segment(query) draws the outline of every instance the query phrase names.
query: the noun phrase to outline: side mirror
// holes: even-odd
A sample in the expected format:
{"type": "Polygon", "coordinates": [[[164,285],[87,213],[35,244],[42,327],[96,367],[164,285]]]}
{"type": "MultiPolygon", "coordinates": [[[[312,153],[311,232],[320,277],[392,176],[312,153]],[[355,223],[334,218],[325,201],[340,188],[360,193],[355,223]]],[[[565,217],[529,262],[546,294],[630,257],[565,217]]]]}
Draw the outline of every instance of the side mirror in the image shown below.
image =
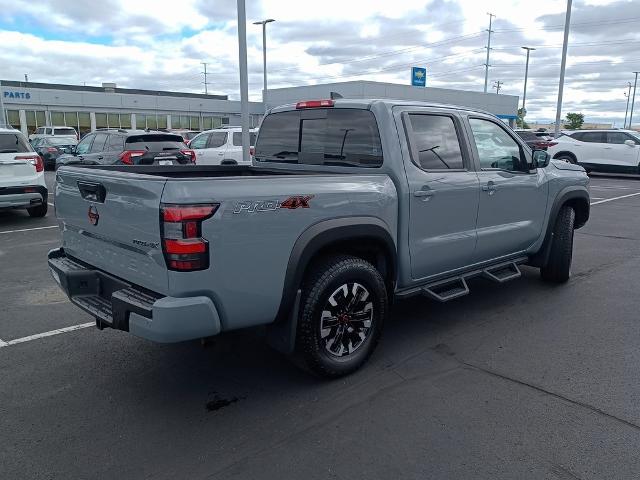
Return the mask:
{"type": "Polygon", "coordinates": [[[532,168],[544,168],[548,166],[550,161],[550,155],[544,150],[534,150],[533,155],[532,168]]]}
{"type": "Polygon", "coordinates": [[[637,146],[636,145],[635,141],[630,139],[628,139],[624,141],[624,144],[633,147],[637,146]]]}

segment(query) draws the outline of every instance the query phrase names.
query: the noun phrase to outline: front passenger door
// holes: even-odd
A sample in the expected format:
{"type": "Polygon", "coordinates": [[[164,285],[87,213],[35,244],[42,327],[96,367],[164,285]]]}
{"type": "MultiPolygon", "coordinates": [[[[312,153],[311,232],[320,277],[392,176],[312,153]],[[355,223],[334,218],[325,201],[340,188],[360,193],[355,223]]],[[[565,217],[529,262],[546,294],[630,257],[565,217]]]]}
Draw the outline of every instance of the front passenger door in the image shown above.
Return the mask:
{"type": "Polygon", "coordinates": [[[548,186],[544,169],[529,170],[530,150],[523,148],[499,121],[487,118],[469,118],[469,124],[475,146],[475,153],[480,169],[478,173],[480,192],[477,226],[477,241],[473,263],[491,261],[510,254],[526,251],[541,235],[547,206],[548,186]]]}
{"type": "Polygon", "coordinates": [[[607,145],[605,148],[608,164],[612,166],[611,170],[618,170],[622,172],[630,172],[637,173],[638,167],[640,147],[638,145],[640,142],[635,138],[625,132],[617,131],[619,132],[606,132],[607,145]],[[624,141],[633,141],[634,145],[627,145],[624,141]]]}

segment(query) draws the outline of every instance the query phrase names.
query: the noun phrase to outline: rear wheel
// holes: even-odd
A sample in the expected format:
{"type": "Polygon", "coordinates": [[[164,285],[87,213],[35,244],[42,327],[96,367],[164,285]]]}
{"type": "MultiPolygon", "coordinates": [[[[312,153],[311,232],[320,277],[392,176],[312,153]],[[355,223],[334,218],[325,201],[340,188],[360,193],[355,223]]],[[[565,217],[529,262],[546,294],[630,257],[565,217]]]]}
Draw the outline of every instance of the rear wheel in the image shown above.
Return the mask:
{"type": "Polygon", "coordinates": [[[318,375],[331,378],[346,375],[358,369],[369,357],[377,345],[388,309],[388,300],[384,280],[375,267],[365,260],[355,257],[342,255],[329,257],[318,263],[307,277],[303,287],[303,296],[298,324],[296,344],[297,351],[306,367],[318,375]]]}
{"type": "Polygon", "coordinates": [[[568,206],[563,206],[559,213],[554,227],[551,248],[546,264],[541,269],[541,276],[546,281],[554,283],[563,283],[569,280],[572,259],[575,214],[574,209],[568,206]]]}
{"type": "Polygon", "coordinates": [[[577,160],[575,156],[565,153],[563,153],[556,157],[555,158],[555,159],[566,162],[567,163],[573,164],[577,164],[577,160]]]}
{"type": "Polygon", "coordinates": [[[48,205],[46,201],[45,200],[43,204],[33,207],[27,208],[28,213],[32,217],[42,217],[46,216],[48,209],[48,205]]]}

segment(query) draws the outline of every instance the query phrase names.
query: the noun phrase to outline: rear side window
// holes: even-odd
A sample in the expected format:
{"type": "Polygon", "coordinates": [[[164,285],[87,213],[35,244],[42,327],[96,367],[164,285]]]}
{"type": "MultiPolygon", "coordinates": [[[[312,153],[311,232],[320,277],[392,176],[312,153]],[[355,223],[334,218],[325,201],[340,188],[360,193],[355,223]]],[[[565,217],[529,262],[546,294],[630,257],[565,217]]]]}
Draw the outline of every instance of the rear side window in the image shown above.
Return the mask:
{"type": "Polygon", "coordinates": [[[163,135],[158,134],[154,135],[138,135],[127,138],[126,145],[126,150],[146,150],[154,152],[160,152],[166,150],[174,150],[186,148],[181,136],[173,135],[163,135]]]}
{"type": "Polygon", "coordinates": [[[23,136],[19,134],[7,133],[0,133],[0,153],[22,153],[31,152],[32,150],[30,146],[23,136]]]}
{"type": "Polygon", "coordinates": [[[411,136],[412,156],[422,169],[431,170],[464,169],[463,159],[459,141],[454,122],[451,117],[441,115],[419,114],[409,114],[412,132],[411,136]]]}
{"type": "Polygon", "coordinates": [[[211,132],[210,137],[208,148],[217,148],[222,146],[226,144],[227,140],[227,132],[211,132]]]}
{"type": "Polygon", "coordinates": [[[605,132],[582,132],[571,135],[571,137],[580,141],[591,143],[606,143],[605,132]]]}
{"type": "MultiPolygon", "coordinates": [[[[234,146],[242,146],[242,133],[240,132],[234,132],[233,135],[232,141],[234,146]]],[[[255,132],[251,132],[249,133],[250,139],[250,145],[255,145],[256,134],[255,132]]]]}
{"type": "Polygon", "coordinates": [[[94,141],[91,148],[90,153],[97,153],[105,151],[104,146],[105,148],[105,143],[107,139],[108,135],[104,133],[97,133],[95,136],[94,141]]]}
{"type": "Polygon", "coordinates": [[[267,116],[262,123],[256,146],[255,161],[342,166],[369,167],[378,167],[383,164],[382,150],[378,127],[373,112],[361,109],[318,109],[283,112],[267,116]]]}
{"type": "Polygon", "coordinates": [[[120,152],[124,150],[124,137],[120,135],[110,135],[106,143],[105,148],[106,151],[118,151],[120,152]]]}
{"type": "Polygon", "coordinates": [[[518,132],[519,131],[516,132],[519,137],[525,141],[532,141],[537,140],[539,135],[533,132],[518,132]]]}
{"type": "Polygon", "coordinates": [[[36,134],[44,134],[45,130],[45,128],[41,127],[36,129],[36,134]]]}
{"type": "Polygon", "coordinates": [[[202,149],[206,148],[208,139],[210,135],[208,134],[201,134],[191,140],[190,147],[194,149],[202,149]]]}

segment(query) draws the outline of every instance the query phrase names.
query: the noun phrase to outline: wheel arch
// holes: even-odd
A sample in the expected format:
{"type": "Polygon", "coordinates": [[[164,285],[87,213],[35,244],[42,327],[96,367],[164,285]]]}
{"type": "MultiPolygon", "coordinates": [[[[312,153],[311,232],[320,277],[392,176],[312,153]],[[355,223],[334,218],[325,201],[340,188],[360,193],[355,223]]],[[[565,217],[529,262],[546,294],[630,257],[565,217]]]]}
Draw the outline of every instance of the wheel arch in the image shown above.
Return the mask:
{"type": "Polygon", "coordinates": [[[553,155],[553,159],[557,159],[562,156],[568,156],[574,159],[576,162],[577,164],[577,156],[573,152],[566,150],[562,150],[553,155]]]}
{"type": "Polygon", "coordinates": [[[553,238],[553,232],[558,215],[562,207],[567,206],[572,207],[575,213],[575,220],[574,229],[578,229],[585,225],[589,218],[590,212],[590,205],[589,194],[587,188],[583,186],[569,186],[560,191],[556,197],[550,211],[544,240],[538,252],[532,256],[528,264],[537,267],[544,265],[547,260],[553,238]]]}
{"type": "Polygon", "coordinates": [[[279,308],[274,323],[268,327],[267,338],[274,348],[285,353],[292,353],[295,343],[295,334],[297,318],[297,306],[300,300],[301,286],[306,274],[317,260],[331,254],[348,254],[367,260],[379,270],[384,279],[390,299],[392,299],[397,275],[397,252],[395,243],[386,223],[375,217],[345,217],[320,222],[309,227],[298,237],[291,252],[287,266],[279,308]]]}

